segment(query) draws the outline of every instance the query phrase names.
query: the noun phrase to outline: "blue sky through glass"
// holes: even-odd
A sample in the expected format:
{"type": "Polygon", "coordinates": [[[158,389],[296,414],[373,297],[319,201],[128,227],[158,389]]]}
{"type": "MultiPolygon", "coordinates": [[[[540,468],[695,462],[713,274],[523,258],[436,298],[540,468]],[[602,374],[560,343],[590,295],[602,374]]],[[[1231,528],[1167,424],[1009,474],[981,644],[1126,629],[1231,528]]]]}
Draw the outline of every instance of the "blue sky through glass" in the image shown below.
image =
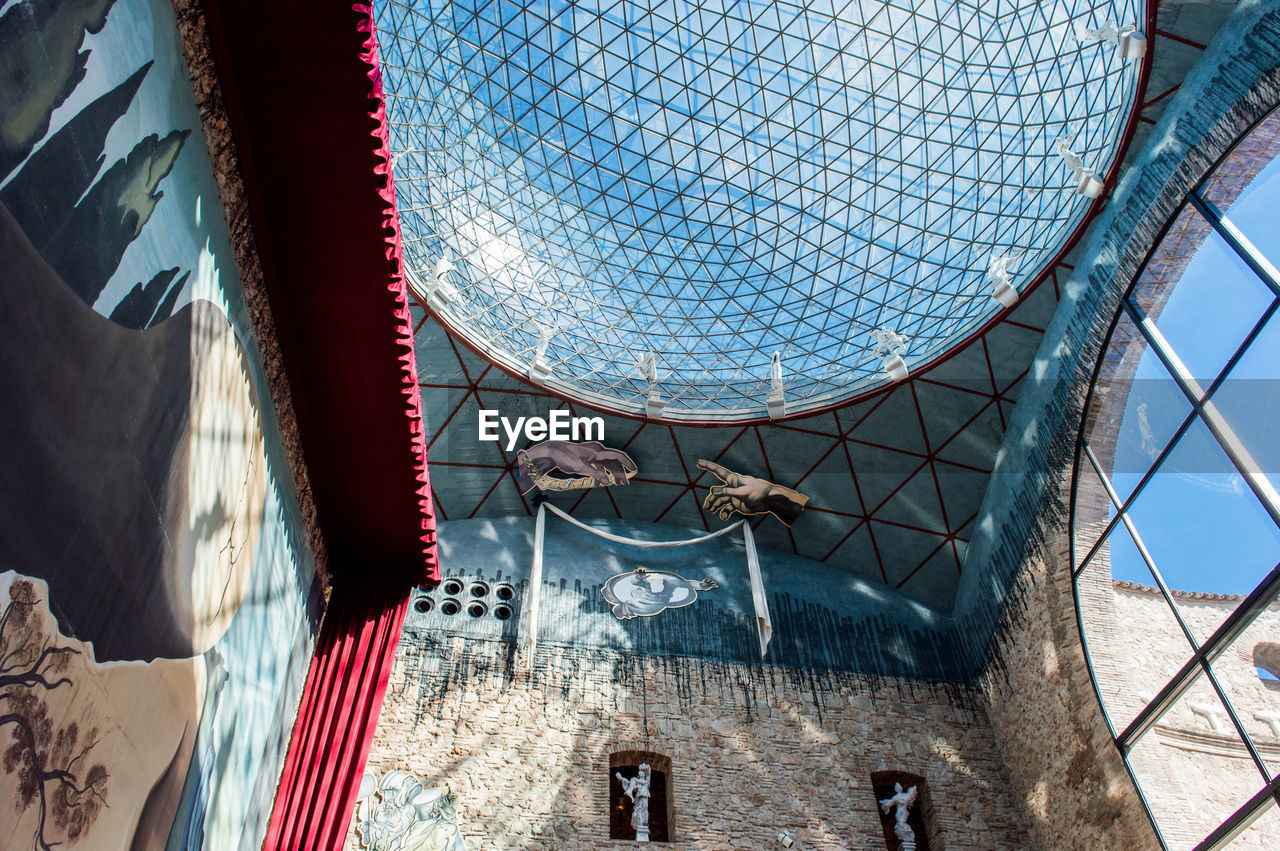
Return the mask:
{"type": "Polygon", "coordinates": [[[781,352],[788,403],[793,411],[841,400],[885,379],[870,332],[887,326],[910,339],[908,363],[931,360],[996,313],[986,269],[992,255],[1018,255],[1012,282],[1023,287],[1055,254],[1088,208],[1055,145],[1065,135],[1087,166],[1106,173],[1133,103],[1138,64],[1122,60],[1113,46],[1077,43],[1074,27],[1139,21],[1139,2],[1004,2],[992,4],[653,0],[629,3],[391,1],[376,4],[407,265],[421,289],[442,254],[455,265],[447,280],[458,296],[444,311],[447,321],[498,361],[523,372],[542,348],[556,388],[614,409],[641,410],[649,386],[637,364],[653,352],[668,412],[702,417],[762,415],[773,352],[781,352]]]}
{"type": "MultiPolygon", "coordinates": [[[[1280,533],[1248,485],[1203,424],[1197,422],[1159,470],[1136,502],[1131,515],[1155,555],[1156,563],[1169,586],[1177,590],[1246,595],[1280,560],[1280,533]]],[[[1253,274],[1222,252],[1230,250],[1214,234],[1185,267],[1157,322],[1183,361],[1206,365],[1195,374],[1207,388],[1228,358],[1274,298],[1253,274]]],[[[1259,468],[1272,481],[1280,481],[1275,447],[1280,405],[1280,322],[1272,318],[1212,398],[1259,468]]],[[[1135,441],[1119,440],[1111,479],[1123,495],[1131,491],[1161,446],[1138,446],[1135,441]]],[[[1153,584],[1150,575],[1135,550],[1124,548],[1113,551],[1111,563],[1114,579],[1153,584]]],[[[1135,374],[1135,387],[1168,384],[1168,376],[1153,350],[1144,351],[1135,374]]],[[[1251,189],[1251,204],[1262,203],[1268,192],[1280,191],[1278,160],[1265,169],[1251,189]]],[[[1134,392],[1127,399],[1120,435],[1142,432],[1142,394],[1134,392]]],[[[1182,407],[1169,406],[1177,419],[1182,407]]]]}

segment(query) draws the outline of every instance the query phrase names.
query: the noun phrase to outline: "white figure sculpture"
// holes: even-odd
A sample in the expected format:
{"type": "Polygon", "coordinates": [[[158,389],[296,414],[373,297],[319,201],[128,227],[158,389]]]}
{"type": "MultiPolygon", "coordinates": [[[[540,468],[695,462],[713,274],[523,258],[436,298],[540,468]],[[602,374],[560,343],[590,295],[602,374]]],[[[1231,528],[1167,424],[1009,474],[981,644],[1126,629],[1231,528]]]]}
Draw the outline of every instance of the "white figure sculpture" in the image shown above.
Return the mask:
{"type": "Polygon", "coordinates": [[[992,297],[1005,307],[1011,307],[1016,303],[1018,296],[1017,290],[1013,287],[1010,277],[1010,272],[1022,255],[1020,253],[1012,255],[991,255],[989,262],[987,274],[993,285],[992,297]]]}
{"type": "Polygon", "coordinates": [[[1092,169],[1086,169],[1081,157],[1071,149],[1077,132],[1073,131],[1070,135],[1058,137],[1055,142],[1057,154],[1062,158],[1071,172],[1076,175],[1093,173],[1092,169]]]}
{"type": "Polygon", "coordinates": [[[1073,129],[1069,135],[1058,137],[1055,142],[1057,155],[1064,161],[1073,178],[1075,192],[1095,199],[1101,195],[1104,185],[1095,175],[1095,169],[1085,167],[1082,157],[1073,150],[1072,146],[1078,133],[1078,129],[1073,129]]]}
{"type": "Polygon", "coordinates": [[[882,357],[893,355],[900,355],[905,352],[909,344],[909,339],[892,329],[883,327],[875,329],[871,332],[875,342],[875,354],[882,357]]]}
{"type": "Polygon", "coordinates": [[[1108,18],[1099,28],[1091,28],[1078,24],[1075,29],[1075,38],[1081,45],[1098,44],[1109,44],[1114,46],[1124,59],[1139,59],[1146,53],[1146,38],[1137,31],[1137,27],[1132,25],[1121,27],[1108,18]]]}
{"type": "Polygon", "coordinates": [[[620,772],[614,772],[623,786],[623,791],[632,802],[631,823],[636,832],[636,840],[642,842],[649,842],[649,807],[651,776],[651,767],[646,763],[642,763],[639,767],[639,772],[637,776],[629,779],[623,778],[620,772]]]}
{"type": "Polygon", "coordinates": [[[883,359],[883,367],[893,381],[900,381],[906,378],[909,372],[903,355],[908,347],[910,339],[886,327],[882,327],[872,331],[872,336],[875,341],[874,352],[883,359]]]}
{"type": "Polygon", "coordinates": [[[770,387],[766,401],[767,412],[771,419],[779,419],[784,416],[786,411],[783,375],[780,352],[776,351],[772,354],[770,372],[770,387]]]}
{"type": "MultiPolygon", "coordinates": [[[[1099,28],[1089,28],[1078,23],[1075,29],[1076,41],[1082,44],[1101,43],[1109,43],[1118,46],[1124,33],[1113,20],[1107,19],[1099,28]]],[[[1126,30],[1132,31],[1131,27],[1126,30]]]]}
{"type": "Polygon", "coordinates": [[[894,832],[900,842],[900,851],[915,851],[916,847],[914,832],[908,823],[909,809],[915,802],[917,798],[917,787],[913,785],[908,790],[904,791],[900,783],[894,783],[895,794],[889,798],[878,800],[883,813],[888,814],[892,808],[894,812],[894,832]]]}
{"type": "Polygon", "coordinates": [[[447,256],[442,255],[436,262],[433,267],[432,276],[437,283],[444,283],[446,275],[456,267],[448,260],[447,256]]]}
{"type": "Polygon", "coordinates": [[[426,295],[428,303],[432,310],[438,312],[458,298],[458,292],[447,280],[448,275],[455,267],[446,256],[442,255],[436,261],[433,267],[430,279],[426,282],[427,290],[426,295]]]}
{"type": "Polygon", "coordinates": [[[455,800],[446,787],[427,788],[414,776],[393,769],[376,779],[372,774],[364,774],[359,791],[355,815],[356,847],[364,851],[465,851],[465,844],[456,823],[455,800]]]}
{"type": "Polygon", "coordinates": [[[995,284],[1010,284],[1010,272],[1023,254],[1019,253],[1012,255],[992,255],[989,260],[988,275],[995,284]]]}
{"type": "Polygon", "coordinates": [[[538,339],[535,348],[534,357],[528,371],[529,378],[536,384],[540,385],[544,383],[551,374],[551,368],[546,359],[546,353],[553,333],[543,328],[539,328],[538,339]]]}
{"type": "Polygon", "coordinates": [[[644,379],[648,384],[646,402],[646,416],[653,420],[660,420],[666,403],[662,398],[660,391],[657,387],[658,373],[656,355],[652,352],[648,352],[644,358],[637,363],[637,368],[644,379]]]}

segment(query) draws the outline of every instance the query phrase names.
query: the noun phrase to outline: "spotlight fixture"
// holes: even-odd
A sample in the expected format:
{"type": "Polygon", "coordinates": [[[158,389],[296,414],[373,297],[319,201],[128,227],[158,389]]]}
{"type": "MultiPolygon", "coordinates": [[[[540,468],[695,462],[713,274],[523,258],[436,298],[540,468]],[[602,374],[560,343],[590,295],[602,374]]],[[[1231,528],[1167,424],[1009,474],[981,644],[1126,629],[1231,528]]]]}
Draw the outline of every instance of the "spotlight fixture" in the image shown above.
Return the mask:
{"type": "Polygon", "coordinates": [[[896,382],[904,380],[909,374],[903,355],[908,347],[910,339],[886,327],[882,327],[872,331],[872,336],[875,341],[874,352],[883,359],[882,364],[890,379],[896,382]]]}
{"type": "Polygon", "coordinates": [[[992,298],[1005,307],[1011,307],[1015,305],[1019,295],[1010,278],[1010,271],[1022,255],[1020,253],[1013,255],[991,255],[986,276],[993,282],[992,298]]]}
{"type": "Polygon", "coordinates": [[[786,416],[785,396],[780,352],[775,351],[772,356],[770,375],[770,388],[766,401],[766,409],[771,420],[777,420],[786,416]]]}
{"type": "Polygon", "coordinates": [[[545,357],[551,334],[544,329],[540,329],[534,357],[528,371],[528,375],[531,381],[540,386],[550,377],[551,369],[545,357]]]}
{"type": "Polygon", "coordinates": [[[782,844],[783,847],[789,848],[793,846],[795,841],[788,831],[784,830],[777,834],[777,841],[782,844]]]}
{"type": "Polygon", "coordinates": [[[434,264],[425,295],[428,305],[432,311],[438,313],[458,297],[458,293],[446,280],[448,273],[456,267],[443,254],[434,264]]]}

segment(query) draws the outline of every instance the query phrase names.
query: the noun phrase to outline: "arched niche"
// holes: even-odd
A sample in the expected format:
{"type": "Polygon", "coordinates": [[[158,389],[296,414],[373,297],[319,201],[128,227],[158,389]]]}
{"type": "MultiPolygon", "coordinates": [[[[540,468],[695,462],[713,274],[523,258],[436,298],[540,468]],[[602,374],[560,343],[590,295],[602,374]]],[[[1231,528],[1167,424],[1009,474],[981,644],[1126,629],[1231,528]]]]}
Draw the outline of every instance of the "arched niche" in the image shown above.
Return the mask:
{"type": "Polygon", "coordinates": [[[608,774],[610,839],[635,840],[636,834],[631,822],[632,802],[624,792],[622,782],[617,778],[620,773],[625,780],[637,776],[641,764],[649,764],[651,771],[649,809],[649,842],[672,842],[673,822],[672,766],[670,757],[656,752],[640,750],[622,750],[610,754],[608,774]]]}

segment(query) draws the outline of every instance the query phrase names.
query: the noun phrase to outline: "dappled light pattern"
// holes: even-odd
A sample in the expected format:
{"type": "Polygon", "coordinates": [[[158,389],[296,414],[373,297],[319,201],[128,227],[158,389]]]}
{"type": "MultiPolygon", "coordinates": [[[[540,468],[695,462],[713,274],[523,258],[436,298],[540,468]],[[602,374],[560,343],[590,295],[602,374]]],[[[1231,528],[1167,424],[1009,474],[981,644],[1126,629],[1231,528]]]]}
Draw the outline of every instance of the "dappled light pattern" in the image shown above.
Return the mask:
{"type": "Polygon", "coordinates": [[[885,380],[871,333],[884,326],[910,339],[907,363],[931,361],[997,313],[987,274],[992,258],[1011,257],[1010,280],[1021,289],[1045,267],[1086,214],[1090,200],[1076,192],[1059,140],[1100,176],[1107,174],[1132,107],[1139,66],[1105,45],[1077,42],[1075,27],[1140,21],[1137,2],[1018,2],[994,6],[924,2],[910,9],[881,3],[643,2],[611,6],[390,0],[376,5],[407,272],[420,291],[435,291],[445,320],[497,362],[523,374],[536,363],[550,368],[549,387],[616,411],[641,412],[652,384],[667,402],[666,417],[731,419],[764,416],[773,352],[780,352],[788,408],[793,413],[846,399],[885,380]]]}

